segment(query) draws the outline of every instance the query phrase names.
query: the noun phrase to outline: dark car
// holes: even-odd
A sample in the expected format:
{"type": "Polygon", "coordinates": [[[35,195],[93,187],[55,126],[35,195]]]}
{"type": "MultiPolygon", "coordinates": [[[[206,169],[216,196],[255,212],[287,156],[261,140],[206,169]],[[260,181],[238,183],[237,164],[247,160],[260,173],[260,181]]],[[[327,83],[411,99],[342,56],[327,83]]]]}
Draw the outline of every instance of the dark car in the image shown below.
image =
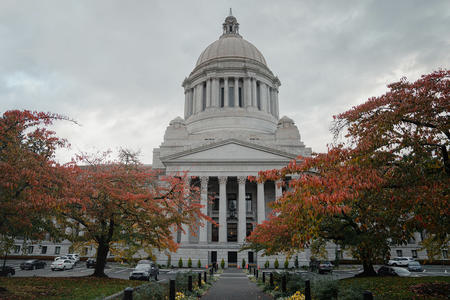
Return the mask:
{"type": "Polygon", "coordinates": [[[412,274],[409,271],[404,268],[398,267],[387,266],[383,266],[379,268],[378,272],[377,272],[379,276],[393,276],[408,277],[412,274]]]}
{"type": "Polygon", "coordinates": [[[159,269],[157,265],[154,263],[147,264],[143,264],[141,263],[136,266],[134,270],[130,273],[129,279],[132,280],[150,280],[151,276],[156,278],[159,273],[159,269]]]}
{"type": "Polygon", "coordinates": [[[416,261],[412,261],[414,262],[409,262],[408,267],[407,266],[408,271],[415,272],[423,272],[423,269],[420,263],[416,261]]]}
{"type": "Polygon", "coordinates": [[[90,258],[86,260],[86,266],[87,268],[94,267],[95,269],[96,263],[96,259],[94,258],[90,258]]]}
{"type": "Polygon", "coordinates": [[[23,270],[32,270],[41,268],[45,268],[46,263],[43,261],[35,259],[31,260],[28,260],[20,264],[20,269],[23,270]]]}
{"type": "Polygon", "coordinates": [[[317,269],[319,274],[330,273],[332,272],[333,268],[334,267],[332,263],[328,261],[323,261],[318,265],[318,269],[317,269]]]}
{"type": "Polygon", "coordinates": [[[8,266],[4,266],[3,268],[3,265],[0,269],[0,276],[5,277],[10,277],[14,275],[15,275],[15,269],[12,267],[8,266]]]}

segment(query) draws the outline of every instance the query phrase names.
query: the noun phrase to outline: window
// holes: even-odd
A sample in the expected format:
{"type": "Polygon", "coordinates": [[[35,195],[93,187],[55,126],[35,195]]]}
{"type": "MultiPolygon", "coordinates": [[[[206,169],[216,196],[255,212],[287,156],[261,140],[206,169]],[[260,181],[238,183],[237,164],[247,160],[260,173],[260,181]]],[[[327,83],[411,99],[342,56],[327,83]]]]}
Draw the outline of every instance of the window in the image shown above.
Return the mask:
{"type": "Polygon", "coordinates": [[[214,242],[218,242],[219,238],[219,230],[218,226],[217,226],[213,224],[212,225],[212,236],[211,241],[214,242]]]}
{"type": "Polygon", "coordinates": [[[21,246],[19,245],[14,245],[14,251],[13,249],[14,253],[19,253],[21,248],[21,246]]]}
{"type": "Polygon", "coordinates": [[[234,87],[229,87],[228,100],[229,98],[229,105],[227,106],[231,107],[234,107],[235,100],[234,93],[234,87]]]}
{"type": "Polygon", "coordinates": [[[246,235],[247,237],[250,236],[251,232],[252,234],[253,228],[253,224],[251,223],[247,223],[246,226],[246,235]]]}
{"type": "Polygon", "coordinates": [[[446,249],[442,250],[442,255],[443,259],[448,259],[448,250],[444,250],[446,249]]]}
{"type": "Polygon", "coordinates": [[[414,258],[418,258],[417,251],[418,250],[413,250],[411,251],[412,253],[412,257],[414,258]]]}
{"type": "Polygon", "coordinates": [[[343,259],[343,251],[341,250],[336,250],[336,258],[341,259],[343,259]]]}
{"type": "Polygon", "coordinates": [[[256,90],[257,106],[260,111],[261,109],[261,94],[259,82],[257,82],[256,90]]]}
{"type": "Polygon", "coordinates": [[[55,249],[55,254],[59,254],[58,255],[60,254],[60,249],[61,247],[60,246],[56,246],[55,249]]]}
{"type": "Polygon", "coordinates": [[[224,89],[223,86],[220,90],[220,107],[224,107],[224,89]]]}
{"type": "Polygon", "coordinates": [[[212,206],[212,210],[214,211],[218,211],[219,209],[219,202],[220,200],[218,195],[217,195],[215,196],[214,197],[214,198],[212,206]]]}
{"type": "Polygon", "coordinates": [[[237,214],[237,203],[236,194],[234,193],[229,193],[231,194],[227,194],[228,204],[229,218],[232,219],[236,219],[237,217],[236,212],[237,214]]]}
{"type": "Polygon", "coordinates": [[[243,107],[242,91],[242,87],[239,87],[238,90],[238,94],[239,100],[238,98],[239,102],[239,107],[243,107]]]}
{"type": "Polygon", "coordinates": [[[248,213],[252,212],[252,194],[250,193],[246,193],[245,197],[246,203],[246,212],[248,213]]]}
{"type": "Polygon", "coordinates": [[[87,256],[88,254],[89,248],[88,247],[84,247],[83,250],[82,254],[83,256],[87,256]]]}
{"type": "Polygon", "coordinates": [[[32,254],[34,250],[34,246],[29,246],[27,249],[27,253],[30,254],[32,254]]]}
{"type": "Polygon", "coordinates": [[[227,226],[227,241],[230,242],[237,242],[237,223],[228,223],[227,226]]]}
{"type": "Polygon", "coordinates": [[[396,253],[398,257],[402,257],[403,256],[402,251],[403,250],[396,250],[396,253]]]}
{"type": "Polygon", "coordinates": [[[46,254],[47,252],[47,246],[42,246],[41,250],[41,254],[46,254]]]}

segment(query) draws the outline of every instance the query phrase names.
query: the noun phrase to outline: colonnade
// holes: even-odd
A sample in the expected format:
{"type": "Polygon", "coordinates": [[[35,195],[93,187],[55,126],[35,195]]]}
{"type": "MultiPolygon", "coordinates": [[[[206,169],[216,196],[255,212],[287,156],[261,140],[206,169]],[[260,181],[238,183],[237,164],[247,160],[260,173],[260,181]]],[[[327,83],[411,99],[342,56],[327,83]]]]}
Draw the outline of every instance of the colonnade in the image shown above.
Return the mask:
{"type": "MultiPolygon", "coordinates": [[[[237,242],[242,243],[245,241],[246,235],[247,213],[246,208],[246,190],[247,176],[237,176],[238,189],[237,202],[238,221],[237,242]]],[[[228,213],[227,200],[227,182],[230,177],[224,176],[217,177],[219,185],[219,213],[218,222],[219,226],[218,233],[218,243],[227,243],[227,217],[228,213]]],[[[258,183],[256,196],[257,204],[256,210],[257,222],[259,224],[263,222],[266,218],[265,207],[265,191],[264,187],[265,183],[258,183]]],[[[208,184],[210,176],[200,176],[200,202],[202,206],[202,213],[206,215],[208,212],[208,184]]],[[[207,225],[199,227],[199,243],[208,243],[207,230],[207,225]]],[[[181,243],[189,243],[189,231],[187,227],[183,227],[185,233],[181,233],[181,243]]],[[[282,190],[279,182],[275,182],[275,199],[281,198],[282,190]]]]}
{"type": "Polygon", "coordinates": [[[279,114],[278,89],[258,80],[254,77],[211,77],[200,83],[190,88],[185,88],[185,119],[192,115],[196,114],[210,108],[243,107],[241,108],[253,107],[261,111],[271,114],[278,119],[279,114]]]}

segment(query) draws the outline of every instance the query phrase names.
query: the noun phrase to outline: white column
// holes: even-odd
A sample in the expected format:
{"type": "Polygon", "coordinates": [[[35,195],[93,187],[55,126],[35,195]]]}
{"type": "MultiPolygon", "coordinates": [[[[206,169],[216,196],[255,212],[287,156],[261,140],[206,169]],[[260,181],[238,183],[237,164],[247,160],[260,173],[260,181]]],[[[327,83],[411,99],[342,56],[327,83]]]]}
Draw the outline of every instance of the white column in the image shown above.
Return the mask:
{"type": "Polygon", "coordinates": [[[279,106],[278,91],[276,88],[274,91],[274,96],[276,108],[276,117],[279,118],[279,106]]]}
{"type": "Polygon", "coordinates": [[[197,113],[197,88],[195,85],[192,89],[193,96],[192,97],[192,113],[195,114],[197,113]]]}
{"type": "Polygon", "coordinates": [[[271,107],[272,102],[271,101],[271,90],[270,86],[266,85],[266,96],[267,104],[266,108],[267,107],[266,111],[270,114],[272,110],[271,107]]]}
{"type": "Polygon", "coordinates": [[[282,192],[281,181],[279,180],[275,182],[275,200],[277,200],[282,196],[282,192]]]}
{"type": "Polygon", "coordinates": [[[256,78],[252,78],[252,105],[253,107],[257,107],[257,91],[256,78]]]}
{"type": "Polygon", "coordinates": [[[227,216],[226,195],[226,189],[227,177],[225,176],[220,176],[219,178],[218,176],[219,184],[219,242],[223,243],[227,242],[227,216]]]}
{"type": "Polygon", "coordinates": [[[244,98],[244,107],[252,106],[251,105],[251,82],[249,77],[246,77],[244,80],[244,94],[243,92],[244,98]]]}
{"type": "MultiPolygon", "coordinates": [[[[201,210],[203,214],[207,215],[208,193],[208,181],[209,177],[205,176],[201,176],[201,199],[200,203],[203,207],[202,206],[201,210]]],[[[206,243],[207,241],[207,225],[206,221],[203,221],[203,226],[200,227],[199,240],[200,243],[206,243]]]]}
{"type": "Polygon", "coordinates": [[[234,107],[239,107],[239,78],[235,77],[234,80],[234,107]]]}
{"type": "MultiPolygon", "coordinates": [[[[181,232],[181,242],[182,244],[189,243],[189,226],[188,226],[185,224],[183,224],[182,227],[185,233],[181,232]]],[[[185,197],[186,199],[189,195],[190,191],[190,177],[186,177],[185,180],[184,185],[185,183],[185,197]]]]}
{"type": "Polygon", "coordinates": [[[243,176],[239,176],[238,179],[238,243],[242,243],[245,241],[246,235],[246,217],[245,196],[245,185],[247,177],[243,176]]]}
{"type": "Polygon", "coordinates": [[[185,89],[185,98],[184,113],[184,117],[186,120],[188,116],[189,102],[189,96],[188,89],[185,89]]]}
{"type": "Polygon", "coordinates": [[[212,81],[211,98],[211,106],[214,107],[219,107],[219,82],[217,78],[213,78],[212,81]]]}
{"type": "Polygon", "coordinates": [[[260,82],[260,96],[261,106],[261,110],[266,112],[267,110],[267,93],[266,88],[267,90],[267,85],[264,83],[260,82]]]}
{"type": "Polygon", "coordinates": [[[206,108],[210,107],[211,105],[211,79],[208,78],[206,81],[206,108]]]}
{"type": "Polygon", "coordinates": [[[203,91],[203,85],[202,83],[197,85],[197,112],[201,112],[202,110],[203,91]]]}
{"type": "Polygon", "coordinates": [[[258,224],[261,224],[265,219],[265,206],[264,187],[264,182],[260,183],[257,183],[257,218],[258,224]]]}
{"type": "Polygon", "coordinates": [[[226,76],[224,79],[224,107],[228,107],[229,105],[229,101],[228,94],[229,90],[228,85],[228,79],[226,76]]]}

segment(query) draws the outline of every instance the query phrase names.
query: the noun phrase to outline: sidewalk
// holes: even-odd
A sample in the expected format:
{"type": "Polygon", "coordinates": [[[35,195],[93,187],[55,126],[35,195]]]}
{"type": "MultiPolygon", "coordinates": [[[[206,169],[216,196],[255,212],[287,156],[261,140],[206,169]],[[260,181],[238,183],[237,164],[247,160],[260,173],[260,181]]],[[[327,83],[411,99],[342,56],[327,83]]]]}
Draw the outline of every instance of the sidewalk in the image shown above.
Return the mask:
{"type": "Polygon", "coordinates": [[[241,299],[245,300],[247,299],[252,300],[250,299],[272,300],[273,298],[263,293],[259,287],[255,283],[251,282],[243,271],[239,269],[226,269],[219,279],[209,290],[201,299],[204,300],[237,300],[241,299]]]}

